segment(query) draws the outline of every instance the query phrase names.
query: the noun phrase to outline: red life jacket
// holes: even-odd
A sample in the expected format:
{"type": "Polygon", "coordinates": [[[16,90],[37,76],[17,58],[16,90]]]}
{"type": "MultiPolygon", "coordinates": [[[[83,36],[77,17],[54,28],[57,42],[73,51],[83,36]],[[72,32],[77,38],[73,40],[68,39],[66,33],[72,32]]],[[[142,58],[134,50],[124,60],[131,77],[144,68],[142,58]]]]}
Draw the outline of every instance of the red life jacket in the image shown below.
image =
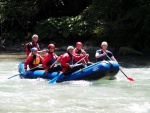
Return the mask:
{"type": "Polygon", "coordinates": [[[58,59],[58,57],[55,53],[51,53],[49,52],[45,54],[44,57],[42,65],[45,70],[45,68],[49,69],[52,64],[58,59]]]}
{"type": "MultiPolygon", "coordinates": [[[[73,55],[78,56],[83,56],[84,51],[86,53],[83,49],[79,50],[76,48],[73,50],[73,55]]],[[[89,60],[87,56],[85,59],[86,62],[89,62],[89,60]]],[[[84,60],[83,60],[80,62],[84,63],[84,60]]],[[[77,60],[74,61],[77,62],[77,60]]]]}
{"type": "Polygon", "coordinates": [[[37,55],[33,55],[29,56],[28,57],[25,61],[24,66],[25,69],[27,69],[27,66],[28,64],[30,69],[35,67],[39,65],[41,62],[42,64],[43,59],[38,53],[37,55]]]}
{"type": "Polygon", "coordinates": [[[29,43],[26,43],[24,47],[26,52],[27,57],[30,53],[32,48],[35,47],[39,50],[40,50],[39,44],[37,43],[31,42],[27,42],[29,43]]]}
{"type": "Polygon", "coordinates": [[[65,72],[69,67],[69,65],[73,65],[75,60],[76,61],[77,61],[83,57],[84,56],[77,56],[68,54],[70,53],[66,53],[62,55],[60,61],[60,62],[62,66],[62,72],[65,72]]]}

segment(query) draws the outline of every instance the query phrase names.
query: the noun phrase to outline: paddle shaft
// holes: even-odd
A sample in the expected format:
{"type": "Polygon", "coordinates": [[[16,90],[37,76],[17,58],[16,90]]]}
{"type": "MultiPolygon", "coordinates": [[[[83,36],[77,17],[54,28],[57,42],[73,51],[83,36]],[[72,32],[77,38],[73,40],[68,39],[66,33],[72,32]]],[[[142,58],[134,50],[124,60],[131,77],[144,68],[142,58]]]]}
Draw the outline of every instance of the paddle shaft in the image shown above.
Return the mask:
{"type": "MultiPolygon", "coordinates": [[[[59,78],[62,73],[59,73],[59,75],[55,77],[51,80],[47,83],[49,84],[53,84],[56,83],[56,82],[59,78]]],[[[82,61],[86,56],[87,58],[87,55],[85,56],[77,62],[73,65],[75,65],[82,61]]]]}
{"type": "MultiPolygon", "coordinates": [[[[60,74],[52,79],[53,80],[48,81],[48,84],[52,84],[56,83],[56,82],[61,74],[59,73],[60,74]]],[[[60,57],[49,67],[52,68],[56,62],[60,59],[60,57]]]]}
{"type": "MultiPolygon", "coordinates": [[[[19,75],[21,74],[17,74],[15,75],[14,75],[8,78],[9,79],[10,79],[19,75]]],[[[41,67],[41,65],[38,66],[33,68],[27,71],[30,71],[38,67],[41,67]]]]}
{"type": "Polygon", "coordinates": [[[49,67],[51,68],[55,65],[60,58],[60,57],[49,67]]]}
{"type": "Polygon", "coordinates": [[[87,55],[85,56],[77,62],[73,65],[75,65],[82,61],[84,59],[86,59],[84,58],[88,56],[87,55]]]}
{"type": "MultiPolygon", "coordinates": [[[[119,69],[125,76],[128,80],[133,81],[135,81],[133,79],[128,77],[122,70],[119,66],[119,69]]],[[[106,55],[112,62],[112,59],[106,54],[106,55]]]]}
{"type": "Polygon", "coordinates": [[[129,77],[124,73],[120,67],[119,66],[119,70],[126,76],[127,79],[129,77]]]}
{"type": "Polygon", "coordinates": [[[62,73],[63,72],[57,73],[60,74],[52,79],[53,80],[48,81],[48,84],[52,84],[56,83],[56,82],[62,73]]]}
{"type": "MultiPolygon", "coordinates": [[[[119,70],[128,78],[126,74],[124,73],[120,67],[119,66],[119,70]]],[[[106,55],[109,59],[109,60],[113,61],[112,60],[106,53],[106,55]]]]}
{"type": "Polygon", "coordinates": [[[17,74],[15,75],[14,75],[6,79],[10,79],[19,75],[21,74],[17,74]]]}
{"type": "Polygon", "coordinates": [[[42,66],[42,64],[39,65],[33,68],[28,70],[29,71],[30,71],[37,68],[42,66]]]}
{"type": "MultiPolygon", "coordinates": [[[[60,58],[60,57],[49,67],[52,68],[53,67],[60,58]]],[[[29,70],[28,71],[35,69],[42,66],[42,64],[29,70]]]]}
{"type": "MultiPolygon", "coordinates": [[[[42,64],[40,65],[35,67],[27,71],[30,71],[37,68],[42,66],[42,64]]],[[[60,59],[60,57],[49,67],[52,68],[56,62],[60,59]]],[[[8,78],[9,79],[10,79],[19,75],[21,74],[17,74],[15,75],[14,75],[8,78]]]]}

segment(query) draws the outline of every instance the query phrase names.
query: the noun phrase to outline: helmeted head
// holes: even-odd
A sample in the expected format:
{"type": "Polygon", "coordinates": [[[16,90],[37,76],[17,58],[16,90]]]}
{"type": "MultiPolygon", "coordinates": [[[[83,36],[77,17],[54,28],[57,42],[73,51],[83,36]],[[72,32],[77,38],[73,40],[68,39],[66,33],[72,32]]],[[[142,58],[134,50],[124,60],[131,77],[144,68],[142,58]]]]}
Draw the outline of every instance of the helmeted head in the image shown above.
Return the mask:
{"type": "Polygon", "coordinates": [[[68,46],[67,51],[68,52],[71,54],[73,53],[74,47],[72,46],[68,46]]]}
{"type": "Polygon", "coordinates": [[[82,43],[81,42],[77,42],[76,45],[77,49],[81,50],[82,48],[82,43]]]}
{"type": "Polygon", "coordinates": [[[32,41],[35,42],[39,41],[38,40],[38,35],[34,34],[32,37],[32,41]]]}
{"type": "Polygon", "coordinates": [[[37,54],[38,49],[35,47],[34,46],[31,50],[32,54],[37,54]]]}
{"type": "Polygon", "coordinates": [[[108,46],[108,43],[105,41],[104,40],[101,44],[102,49],[106,50],[108,46]]]}
{"type": "Polygon", "coordinates": [[[104,41],[101,43],[101,46],[104,45],[108,46],[108,43],[104,41]]]}
{"type": "Polygon", "coordinates": [[[81,42],[77,42],[76,45],[77,47],[78,45],[82,46],[82,43],[81,42]]]}
{"type": "Polygon", "coordinates": [[[50,44],[49,43],[48,48],[50,52],[54,52],[55,48],[55,45],[54,44],[50,44]]]}
{"type": "Polygon", "coordinates": [[[55,49],[55,45],[53,44],[49,44],[48,47],[48,49],[53,48],[51,49],[55,49]]]}
{"type": "Polygon", "coordinates": [[[31,50],[31,52],[34,52],[39,50],[35,47],[34,46],[31,50]]]}

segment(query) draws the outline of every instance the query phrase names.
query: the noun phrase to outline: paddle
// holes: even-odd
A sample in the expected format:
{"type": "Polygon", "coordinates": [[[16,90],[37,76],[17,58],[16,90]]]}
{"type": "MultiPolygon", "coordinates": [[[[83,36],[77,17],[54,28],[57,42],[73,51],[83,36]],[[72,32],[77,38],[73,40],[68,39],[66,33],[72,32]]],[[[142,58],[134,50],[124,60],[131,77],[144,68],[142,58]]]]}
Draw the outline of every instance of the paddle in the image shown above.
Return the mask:
{"type": "MultiPolygon", "coordinates": [[[[133,81],[135,80],[133,78],[129,78],[122,70],[119,66],[119,69],[125,76],[128,80],[133,81]]],[[[112,62],[112,59],[106,54],[106,55],[112,62]]]]}
{"type": "Polygon", "coordinates": [[[60,58],[60,57],[49,67],[51,68],[55,65],[60,58]]]}
{"type": "MultiPolygon", "coordinates": [[[[52,68],[53,67],[60,58],[60,57],[49,67],[52,68]]],[[[38,78],[37,77],[37,79],[38,79],[38,78]]]]}
{"type": "Polygon", "coordinates": [[[14,75],[6,79],[10,79],[19,75],[21,74],[17,74],[15,75],[14,75]]]}
{"type": "MultiPolygon", "coordinates": [[[[55,77],[51,80],[48,82],[48,84],[52,84],[56,83],[56,82],[62,73],[59,74],[59,75],[55,77]]],[[[73,65],[75,65],[82,61],[86,56],[87,58],[87,55],[85,56],[77,62],[73,65]]]]}
{"type": "MultiPolygon", "coordinates": [[[[60,57],[49,67],[51,68],[55,65],[60,58],[60,57]]],[[[48,83],[49,85],[50,80],[48,83]]]]}
{"type": "Polygon", "coordinates": [[[39,64],[39,65],[27,71],[30,71],[39,67],[42,67],[42,64],[39,64]]]}
{"type": "MultiPolygon", "coordinates": [[[[38,66],[33,68],[27,71],[30,71],[34,69],[42,66],[42,64],[38,65],[38,66]]],[[[17,74],[12,76],[11,76],[8,78],[6,79],[10,79],[19,75],[21,74],[17,74]]]]}
{"type": "Polygon", "coordinates": [[[122,70],[123,69],[119,68],[121,72],[125,75],[128,80],[133,81],[135,80],[133,78],[129,78],[122,70]]]}
{"type": "Polygon", "coordinates": [[[56,82],[62,73],[63,72],[57,73],[60,74],[52,79],[53,80],[48,81],[48,84],[52,84],[56,83],[56,82]]]}
{"type": "Polygon", "coordinates": [[[73,65],[76,65],[77,64],[87,57],[89,55],[87,55],[85,56],[77,62],[73,65]]]}

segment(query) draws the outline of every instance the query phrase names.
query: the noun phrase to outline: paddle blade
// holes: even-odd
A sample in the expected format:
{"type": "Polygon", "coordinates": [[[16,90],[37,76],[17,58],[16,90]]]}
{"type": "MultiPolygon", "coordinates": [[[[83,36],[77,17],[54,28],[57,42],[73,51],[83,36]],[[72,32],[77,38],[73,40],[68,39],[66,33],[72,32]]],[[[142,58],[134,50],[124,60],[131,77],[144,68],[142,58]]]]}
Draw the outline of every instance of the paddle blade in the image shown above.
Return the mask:
{"type": "Polygon", "coordinates": [[[58,76],[54,78],[47,83],[49,84],[55,84],[59,77],[58,76]]]}
{"type": "Polygon", "coordinates": [[[133,79],[128,77],[128,81],[129,80],[133,82],[135,80],[133,79]]]}
{"type": "Polygon", "coordinates": [[[17,74],[15,75],[14,75],[6,79],[10,79],[19,75],[21,74],[17,74]]]}
{"type": "Polygon", "coordinates": [[[57,76],[48,82],[48,84],[55,84],[59,78],[62,73],[61,71],[59,74],[58,72],[58,76],[57,76]]]}
{"type": "Polygon", "coordinates": [[[48,82],[48,84],[55,84],[59,78],[61,74],[60,72],[60,74],[48,82]]]}

